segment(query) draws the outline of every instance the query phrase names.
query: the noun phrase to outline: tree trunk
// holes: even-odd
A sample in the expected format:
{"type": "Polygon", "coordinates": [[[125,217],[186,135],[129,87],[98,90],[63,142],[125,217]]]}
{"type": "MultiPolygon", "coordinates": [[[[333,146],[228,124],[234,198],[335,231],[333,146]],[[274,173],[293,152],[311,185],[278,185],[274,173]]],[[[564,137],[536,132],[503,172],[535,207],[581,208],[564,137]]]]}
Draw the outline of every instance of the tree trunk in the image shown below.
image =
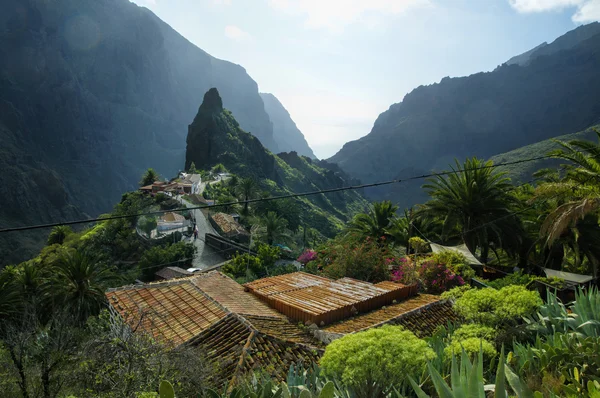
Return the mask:
{"type": "Polygon", "coordinates": [[[50,370],[47,363],[46,359],[42,359],[42,374],[41,376],[42,380],[43,394],[44,398],[51,398],[50,389],[50,370]]]}
{"type": "Polygon", "coordinates": [[[23,398],[29,398],[27,387],[26,375],[23,366],[22,362],[18,359],[15,352],[14,353],[14,348],[9,346],[8,348],[11,359],[17,368],[20,379],[20,381],[18,382],[23,398]]]}

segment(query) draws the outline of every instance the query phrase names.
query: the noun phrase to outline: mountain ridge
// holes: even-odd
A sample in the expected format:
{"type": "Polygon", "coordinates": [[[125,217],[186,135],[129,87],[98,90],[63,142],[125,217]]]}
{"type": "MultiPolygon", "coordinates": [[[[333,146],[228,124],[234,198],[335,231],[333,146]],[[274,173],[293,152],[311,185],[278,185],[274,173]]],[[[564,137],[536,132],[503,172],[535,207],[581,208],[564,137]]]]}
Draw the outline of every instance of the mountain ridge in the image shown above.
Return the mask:
{"type": "MultiPolygon", "coordinates": [[[[465,77],[447,78],[428,86],[420,86],[405,96],[402,102],[394,104],[377,118],[370,133],[361,139],[347,143],[340,151],[328,160],[337,164],[351,176],[366,183],[388,179],[402,178],[446,169],[457,158],[462,161],[467,157],[476,156],[485,158],[545,139],[582,130],[600,121],[600,104],[597,94],[600,90],[600,36],[596,34],[573,47],[533,58],[526,66],[503,64],[491,72],[482,72],[465,77]]],[[[418,186],[400,184],[403,186],[371,189],[366,192],[372,199],[391,199],[403,206],[410,206],[426,199],[418,186]]]]}

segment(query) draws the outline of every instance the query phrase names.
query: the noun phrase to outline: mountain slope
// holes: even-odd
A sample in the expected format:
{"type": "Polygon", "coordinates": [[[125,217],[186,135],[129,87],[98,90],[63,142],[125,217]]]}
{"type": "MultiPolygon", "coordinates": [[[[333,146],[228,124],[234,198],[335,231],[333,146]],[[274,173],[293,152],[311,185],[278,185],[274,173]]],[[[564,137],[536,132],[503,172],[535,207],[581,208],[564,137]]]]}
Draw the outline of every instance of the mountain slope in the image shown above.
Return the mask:
{"type": "MultiPolygon", "coordinates": [[[[0,138],[0,165],[11,165],[0,169],[0,187],[10,190],[10,206],[0,206],[0,227],[33,224],[74,218],[84,213],[95,215],[109,210],[124,192],[134,189],[144,169],[152,166],[165,176],[171,176],[181,168],[184,160],[186,127],[195,114],[202,95],[211,86],[221,90],[225,104],[236,113],[243,127],[258,137],[272,150],[278,150],[272,136],[272,126],[255,83],[240,66],[216,59],[190,43],[149,11],[125,0],[59,0],[50,2],[43,0],[5,0],[0,3],[0,138]],[[37,174],[53,178],[36,178],[37,174]]],[[[20,250],[21,236],[2,234],[0,240],[1,264],[27,258],[31,253],[20,250]]]]}
{"type": "MultiPolygon", "coordinates": [[[[508,152],[496,155],[490,158],[495,164],[506,163],[543,156],[553,150],[561,148],[553,139],[565,142],[573,140],[580,140],[597,141],[597,135],[594,133],[593,128],[600,129],[600,124],[585,130],[575,133],[560,136],[521,147],[508,152]]],[[[567,162],[559,159],[544,159],[518,164],[498,167],[499,171],[507,172],[513,183],[517,184],[526,183],[531,181],[535,172],[543,168],[552,167],[556,167],[567,162]]]]}
{"type": "Polygon", "coordinates": [[[300,155],[306,156],[316,160],[316,157],[306,141],[304,136],[292,119],[289,113],[277,98],[273,94],[267,93],[260,93],[264,103],[266,112],[267,112],[273,124],[273,131],[274,139],[281,152],[288,152],[295,151],[300,155]]]}
{"type": "MultiPolygon", "coordinates": [[[[482,73],[460,78],[444,78],[440,83],[420,87],[407,94],[402,102],[392,106],[378,117],[370,134],[356,141],[348,143],[330,159],[351,175],[365,183],[426,173],[432,170],[446,169],[457,158],[461,160],[469,156],[488,157],[549,138],[582,130],[600,121],[600,35],[595,35],[569,48],[532,58],[526,66],[504,65],[489,73],[482,73]]],[[[406,207],[426,199],[417,184],[409,185],[401,184],[379,189],[369,190],[369,194],[376,199],[391,198],[406,207]]],[[[537,51],[549,48],[551,43],[537,51]]]]}
{"type": "MultiPolygon", "coordinates": [[[[272,195],[279,195],[312,191],[342,187],[356,183],[336,166],[324,161],[314,161],[304,156],[299,156],[296,152],[273,154],[263,146],[257,138],[242,130],[232,113],[223,107],[223,103],[216,88],[211,88],[206,94],[197,114],[188,130],[186,158],[186,169],[193,162],[197,168],[208,169],[217,164],[221,163],[230,171],[243,177],[252,177],[260,183],[262,189],[267,191],[272,195]]],[[[303,222],[326,235],[331,236],[338,232],[343,225],[355,212],[363,210],[368,203],[358,191],[341,191],[327,194],[313,195],[294,199],[294,205],[300,209],[303,222]]]]}

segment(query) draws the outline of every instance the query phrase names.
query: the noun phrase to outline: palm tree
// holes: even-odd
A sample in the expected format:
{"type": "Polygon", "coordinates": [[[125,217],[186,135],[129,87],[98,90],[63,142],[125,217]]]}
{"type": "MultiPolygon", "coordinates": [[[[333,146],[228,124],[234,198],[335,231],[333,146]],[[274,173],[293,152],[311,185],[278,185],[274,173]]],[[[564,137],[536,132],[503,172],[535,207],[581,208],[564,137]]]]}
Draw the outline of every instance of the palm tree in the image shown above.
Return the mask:
{"type": "Polygon", "coordinates": [[[16,283],[14,283],[14,276],[5,269],[0,272],[0,319],[2,319],[19,313],[19,309],[22,302],[22,295],[20,294],[20,290],[16,283]]]}
{"type": "MultiPolygon", "coordinates": [[[[593,275],[597,276],[600,263],[600,249],[597,249],[599,235],[598,214],[600,207],[600,144],[583,140],[574,140],[567,142],[554,140],[562,147],[548,154],[553,157],[571,162],[562,166],[565,172],[561,179],[556,175],[538,186],[535,192],[535,198],[541,203],[552,203],[551,208],[540,227],[540,237],[543,241],[547,252],[557,252],[556,261],[551,261],[555,266],[563,263],[560,254],[564,255],[565,249],[574,253],[576,263],[581,263],[583,257],[587,258],[591,266],[593,275]],[[562,246],[562,250],[555,249],[562,246]]],[[[594,130],[600,143],[600,130],[594,130]]]]}
{"type": "Polygon", "coordinates": [[[72,309],[75,316],[82,322],[92,315],[97,314],[105,303],[104,290],[119,279],[113,271],[95,258],[77,251],[70,251],[63,254],[58,260],[53,270],[54,274],[49,282],[52,288],[51,294],[55,300],[55,304],[67,306],[72,309]]]}
{"type": "Polygon", "coordinates": [[[275,212],[269,211],[261,221],[260,225],[259,234],[262,235],[269,245],[271,245],[277,240],[285,239],[289,238],[289,232],[287,229],[287,221],[285,218],[281,217],[275,212]]]}
{"type": "Polygon", "coordinates": [[[443,224],[442,237],[448,229],[459,228],[462,239],[473,253],[479,247],[483,259],[487,259],[491,242],[496,247],[516,250],[515,246],[519,245],[519,239],[523,234],[520,222],[511,210],[517,201],[507,192],[511,189],[510,179],[506,177],[504,173],[493,171],[492,162],[473,158],[465,161],[463,166],[456,160],[456,167],[452,167],[453,173],[446,176],[436,176],[423,186],[430,196],[430,200],[419,208],[418,212],[419,216],[425,219],[441,219],[443,224]]]}
{"type": "Polygon", "coordinates": [[[60,225],[53,228],[48,236],[47,245],[60,244],[61,246],[64,242],[67,236],[73,232],[69,226],[64,225],[60,225]]]}
{"type": "MultiPolygon", "coordinates": [[[[600,208],[600,145],[590,141],[580,140],[574,140],[567,142],[555,140],[562,148],[549,153],[549,155],[559,159],[567,160],[572,163],[563,166],[566,172],[562,179],[548,182],[539,186],[535,193],[538,199],[558,198],[562,201],[556,209],[550,213],[544,222],[540,231],[541,235],[546,238],[546,244],[550,246],[571,227],[579,220],[583,219],[588,215],[597,212],[600,208]]],[[[593,129],[597,135],[600,143],[600,130],[593,129]]]]}
{"type": "Polygon", "coordinates": [[[388,235],[388,229],[396,218],[396,213],[399,208],[390,201],[375,202],[366,213],[360,213],[354,216],[352,220],[348,222],[347,231],[350,232],[356,233],[364,237],[371,237],[375,239],[380,239],[383,237],[388,235]]]}
{"type": "Polygon", "coordinates": [[[152,168],[148,168],[143,175],[141,180],[139,183],[140,186],[145,186],[153,184],[156,181],[160,179],[160,177],[158,173],[152,168]]]}
{"type": "Polygon", "coordinates": [[[237,192],[243,199],[245,201],[244,206],[244,214],[248,214],[248,200],[252,198],[255,194],[257,190],[258,186],[255,179],[251,177],[247,177],[249,178],[244,178],[240,180],[236,188],[237,192]]]}

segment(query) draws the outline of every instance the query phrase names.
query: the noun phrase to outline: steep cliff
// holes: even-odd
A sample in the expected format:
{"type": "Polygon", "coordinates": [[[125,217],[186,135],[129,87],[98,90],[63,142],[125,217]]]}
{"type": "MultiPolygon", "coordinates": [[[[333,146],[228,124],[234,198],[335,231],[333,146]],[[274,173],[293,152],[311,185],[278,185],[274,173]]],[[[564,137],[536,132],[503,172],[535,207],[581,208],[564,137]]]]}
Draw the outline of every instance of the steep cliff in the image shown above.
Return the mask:
{"type": "MultiPolygon", "coordinates": [[[[488,157],[549,138],[582,130],[600,122],[600,24],[591,24],[534,51],[524,65],[502,65],[492,72],[475,74],[467,77],[442,79],[440,83],[420,87],[407,94],[402,102],[393,105],[378,117],[370,133],[361,139],[348,143],[330,159],[351,175],[365,183],[426,173],[435,170],[447,169],[456,157],[461,160],[469,156],[488,157]]],[[[399,184],[369,191],[372,197],[378,199],[387,198],[395,200],[403,206],[409,206],[425,199],[419,183],[399,184]]]]}
{"type": "Polygon", "coordinates": [[[265,109],[269,116],[273,124],[273,133],[274,139],[281,152],[289,152],[294,151],[301,155],[316,159],[316,157],[307,142],[304,136],[292,119],[289,113],[277,98],[273,94],[267,93],[260,93],[264,103],[265,109]]]}
{"type": "MultiPolygon", "coordinates": [[[[279,150],[273,140],[272,126],[255,83],[240,66],[216,59],[190,43],[149,11],[125,0],[2,0],[0,6],[0,166],[0,189],[5,190],[0,208],[0,227],[73,219],[74,213],[95,215],[109,210],[124,192],[134,189],[144,169],[152,166],[165,176],[171,176],[182,167],[185,154],[186,127],[194,116],[203,93],[210,87],[219,87],[226,106],[235,112],[242,126],[275,151],[279,150]]],[[[21,236],[2,234],[0,238],[0,265],[29,257],[30,252],[20,251],[21,236]]]]}
{"type": "MultiPolygon", "coordinates": [[[[325,161],[315,161],[308,157],[293,152],[275,155],[265,148],[257,138],[242,130],[231,111],[223,108],[223,103],[216,88],[211,88],[205,95],[197,114],[188,130],[186,158],[186,169],[193,162],[197,168],[208,169],[220,163],[230,171],[242,177],[253,177],[260,185],[262,190],[268,191],[272,195],[299,193],[342,187],[358,183],[336,166],[325,161]]],[[[359,191],[341,191],[332,193],[313,195],[294,199],[294,205],[301,209],[302,218],[306,225],[317,229],[326,235],[334,235],[355,212],[363,210],[368,203],[359,191]]]]}

